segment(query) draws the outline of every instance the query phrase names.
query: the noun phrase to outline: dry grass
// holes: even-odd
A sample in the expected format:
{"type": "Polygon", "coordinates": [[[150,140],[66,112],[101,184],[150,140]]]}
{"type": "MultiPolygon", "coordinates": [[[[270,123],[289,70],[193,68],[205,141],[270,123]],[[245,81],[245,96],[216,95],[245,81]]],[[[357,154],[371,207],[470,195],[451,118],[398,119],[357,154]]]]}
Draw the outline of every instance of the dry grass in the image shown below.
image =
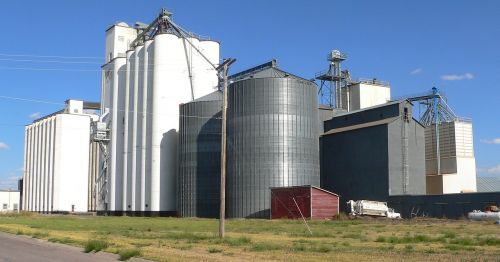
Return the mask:
{"type": "Polygon", "coordinates": [[[121,254],[123,259],[134,256],[160,261],[190,261],[194,260],[213,261],[242,261],[255,260],[268,261],[272,260],[289,261],[333,261],[360,260],[383,261],[455,261],[458,257],[462,261],[497,261],[500,250],[500,226],[485,222],[471,222],[463,220],[440,220],[436,219],[395,221],[374,219],[364,220],[309,221],[313,235],[310,235],[301,221],[277,220],[228,220],[226,230],[228,237],[222,240],[217,237],[217,220],[209,219],[147,218],[130,217],[47,216],[25,214],[20,216],[0,216],[0,230],[14,234],[20,234],[90,249],[89,245],[95,239],[102,240],[104,244],[95,249],[121,254]]]}

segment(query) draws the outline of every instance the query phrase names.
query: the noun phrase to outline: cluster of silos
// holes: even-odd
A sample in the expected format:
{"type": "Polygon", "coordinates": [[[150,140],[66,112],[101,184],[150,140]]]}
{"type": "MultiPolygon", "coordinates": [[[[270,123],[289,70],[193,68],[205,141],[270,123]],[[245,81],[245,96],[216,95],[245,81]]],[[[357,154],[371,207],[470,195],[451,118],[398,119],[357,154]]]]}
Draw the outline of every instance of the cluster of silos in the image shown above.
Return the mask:
{"type": "Polygon", "coordinates": [[[107,44],[110,60],[103,68],[103,89],[102,94],[103,112],[110,112],[104,119],[111,129],[111,139],[109,147],[108,197],[100,207],[103,211],[114,212],[173,212],[176,208],[176,180],[178,168],[177,154],[178,150],[179,105],[208,94],[216,90],[218,79],[216,70],[200,55],[199,50],[213,65],[219,62],[219,43],[194,37],[186,38],[173,33],[160,33],[148,40],[131,45],[134,39],[133,28],[120,23],[108,30],[107,44]],[[128,45],[121,45],[126,41],[128,45]]]}
{"type": "Polygon", "coordinates": [[[233,218],[270,218],[270,187],[283,187],[305,185],[319,186],[320,181],[319,162],[319,134],[317,100],[317,87],[315,83],[290,74],[278,69],[274,60],[267,67],[263,65],[236,75],[230,79],[234,82],[228,88],[228,95],[227,166],[226,199],[227,216],[233,218]]]}
{"type": "Polygon", "coordinates": [[[215,91],[213,93],[180,106],[179,143],[179,163],[178,186],[177,190],[178,196],[178,214],[183,217],[207,217],[214,218],[219,216],[220,198],[221,147],[222,116],[221,112],[222,106],[222,91],[215,91]]]}
{"type": "Polygon", "coordinates": [[[65,109],[36,120],[25,127],[25,147],[23,185],[23,210],[28,211],[47,213],[60,212],[87,212],[91,207],[88,202],[91,191],[89,191],[89,179],[92,174],[89,170],[95,166],[90,165],[91,157],[90,128],[90,122],[98,117],[92,113],[90,114],[85,110],[83,101],[68,100],[65,109]]]}

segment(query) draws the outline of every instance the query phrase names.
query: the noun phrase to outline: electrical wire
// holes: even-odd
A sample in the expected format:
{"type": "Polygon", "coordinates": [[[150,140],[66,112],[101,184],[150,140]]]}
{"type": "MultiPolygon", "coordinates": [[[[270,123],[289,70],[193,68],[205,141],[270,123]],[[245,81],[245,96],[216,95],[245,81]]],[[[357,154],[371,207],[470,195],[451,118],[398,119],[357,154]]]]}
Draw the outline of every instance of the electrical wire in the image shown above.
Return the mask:
{"type": "Polygon", "coordinates": [[[103,70],[87,69],[74,69],[54,68],[41,68],[21,67],[1,67],[0,65],[0,70],[16,70],[35,71],[56,71],[75,72],[100,72],[103,70]]]}
{"type": "Polygon", "coordinates": [[[24,62],[43,63],[54,63],[73,64],[96,64],[101,65],[102,63],[87,61],[71,61],[51,60],[45,60],[25,59],[20,59],[4,58],[0,58],[0,61],[19,62],[24,62]]]}
{"type": "MultiPolygon", "coordinates": [[[[223,119],[220,117],[213,117],[209,116],[205,117],[200,116],[175,114],[154,113],[150,112],[138,111],[121,109],[118,109],[117,112],[122,112],[130,114],[131,113],[137,113],[139,116],[143,114],[150,115],[154,115],[172,117],[185,117],[189,118],[210,119],[223,119]]],[[[55,105],[63,106],[67,105],[65,103],[61,103],[50,101],[35,99],[31,99],[18,97],[6,96],[0,95],[0,99],[6,99],[20,101],[26,102],[39,103],[55,105]]],[[[39,118],[43,118],[43,115],[42,117],[39,118]]]]}
{"type": "Polygon", "coordinates": [[[42,103],[46,104],[61,105],[65,105],[64,103],[60,103],[51,101],[49,101],[34,99],[22,98],[18,97],[6,96],[0,95],[0,98],[5,99],[15,100],[27,102],[42,103]]]}
{"type": "Polygon", "coordinates": [[[102,59],[102,57],[82,56],[68,56],[48,55],[43,55],[23,54],[16,54],[0,53],[0,56],[13,57],[25,57],[44,58],[50,58],[69,59],[102,59]]]}

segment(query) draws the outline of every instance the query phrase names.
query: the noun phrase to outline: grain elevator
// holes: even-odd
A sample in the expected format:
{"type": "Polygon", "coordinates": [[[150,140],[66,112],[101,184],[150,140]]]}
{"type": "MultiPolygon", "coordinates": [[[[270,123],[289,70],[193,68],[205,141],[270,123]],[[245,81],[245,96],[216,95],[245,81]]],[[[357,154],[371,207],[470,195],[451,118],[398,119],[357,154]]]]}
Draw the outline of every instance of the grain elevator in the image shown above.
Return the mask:
{"type": "Polygon", "coordinates": [[[23,186],[23,210],[43,213],[86,212],[95,210],[94,204],[91,200],[93,196],[92,188],[89,188],[89,181],[94,181],[97,174],[95,166],[97,154],[95,145],[90,141],[90,122],[96,121],[98,117],[94,110],[98,108],[96,104],[75,100],[67,100],[65,109],[35,120],[32,124],[25,126],[25,146],[23,186]]]}
{"type": "Polygon", "coordinates": [[[184,31],[173,22],[171,13],[163,9],[160,14],[149,26],[138,22],[134,27],[121,22],[112,26],[106,31],[106,62],[102,68],[102,112],[106,114],[103,120],[111,131],[108,146],[110,157],[105,188],[105,196],[101,198],[100,210],[111,213],[176,214],[176,180],[178,169],[177,151],[178,147],[179,105],[201,97],[213,92],[217,89],[218,81],[217,72],[214,67],[219,61],[219,43],[184,31]]]}

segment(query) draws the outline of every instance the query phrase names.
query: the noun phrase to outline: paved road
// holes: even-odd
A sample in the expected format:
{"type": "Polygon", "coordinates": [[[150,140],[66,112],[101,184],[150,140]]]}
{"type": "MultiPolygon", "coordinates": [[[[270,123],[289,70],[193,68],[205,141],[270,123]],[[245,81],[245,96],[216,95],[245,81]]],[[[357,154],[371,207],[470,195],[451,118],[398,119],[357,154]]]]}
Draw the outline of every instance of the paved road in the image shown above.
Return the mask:
{"type": "MultiPolygon", "coordinates": [[[[37,239],[33,239],[25,236],[20,236],[12,235],[0,232],[0,261],[11,262],[37,261],[44,262],[64,262],[68,261],[77,262],[98,261],[96,262],[117,261],[119,255],[102,252],[94,253],[84,253],[81,248],[74,247],[56,243],[53,243],[37,239]]],[[[128,261],[143,261],[145,260],[132,259],[128,261]]]]}

